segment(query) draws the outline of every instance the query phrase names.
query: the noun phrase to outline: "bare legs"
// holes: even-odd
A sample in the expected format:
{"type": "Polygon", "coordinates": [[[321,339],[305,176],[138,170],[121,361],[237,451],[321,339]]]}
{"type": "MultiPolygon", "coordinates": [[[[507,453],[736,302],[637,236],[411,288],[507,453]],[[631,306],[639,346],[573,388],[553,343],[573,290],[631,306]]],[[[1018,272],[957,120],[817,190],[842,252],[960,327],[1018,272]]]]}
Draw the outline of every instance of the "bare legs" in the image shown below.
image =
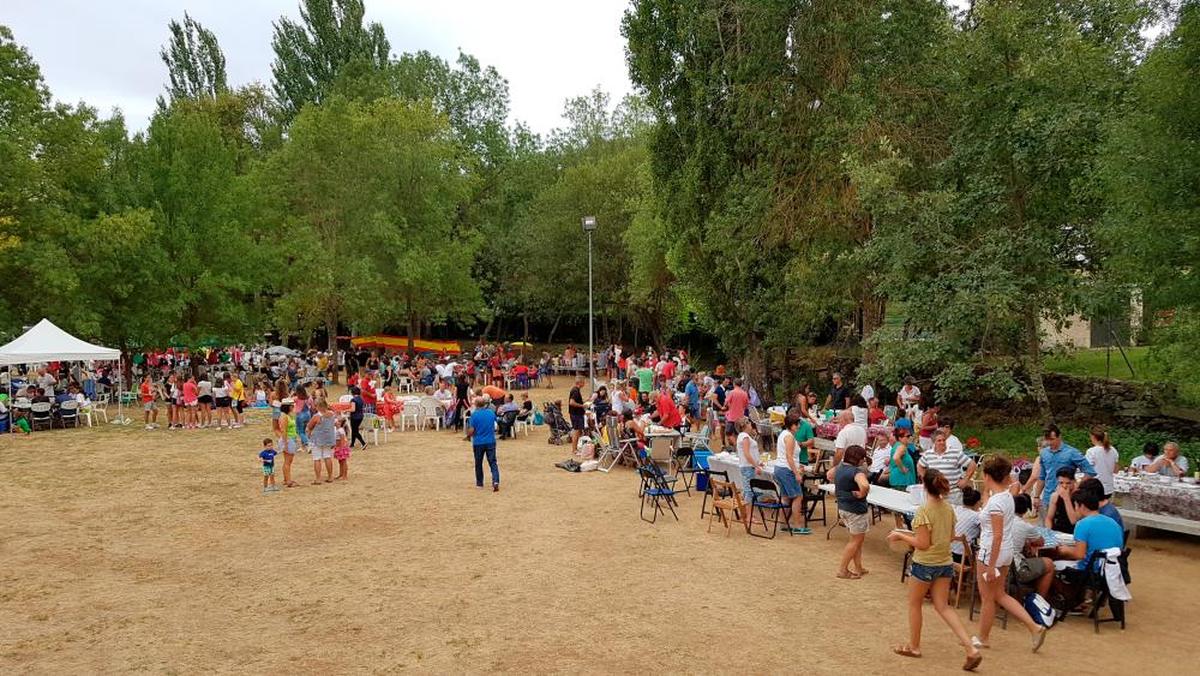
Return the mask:
{"type": "Polygon", "coordinates": [[[864,572],[861,553],[862,547],[865,537],[865,533],[861,534],[851,534],[849,539],[843,550],[837,575],[842,578],[858,578],[864,572]],[[855,565],[857,572],[849,570],[849,566],[852,561],[855,565]]]}
{"type": "Polygon", "coordinates": [[[983,577],[985,566],[977,566],[977,583],[982,598],[979,637],[984,644],[989,644],[990,631],[994,622],[997,605],[1003,607],[1010,616],[1022,622],[1031,633],[1035,635],[1045,630],[1032,619],[1017,600],[1008,595],[1005,588],[1008,572],[1008,566],[999,567],[999,576],[995,580],[985,581],[983,577]]]}

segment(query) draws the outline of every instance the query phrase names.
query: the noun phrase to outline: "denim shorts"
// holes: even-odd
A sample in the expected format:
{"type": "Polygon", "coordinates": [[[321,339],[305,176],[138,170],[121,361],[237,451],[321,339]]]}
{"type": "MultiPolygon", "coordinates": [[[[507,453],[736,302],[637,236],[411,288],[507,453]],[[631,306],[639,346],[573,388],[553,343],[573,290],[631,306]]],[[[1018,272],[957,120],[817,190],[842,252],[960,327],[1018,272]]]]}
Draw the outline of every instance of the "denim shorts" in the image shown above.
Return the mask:
{"type": "Polygon", "coordinates": [[[954,565],[948,565],[930,566],[913,562],[911,565],[911,575],[918,580],[923,582],[930,583],[934,582],[937,578],[953,578],[955,573],[954,565]]]}

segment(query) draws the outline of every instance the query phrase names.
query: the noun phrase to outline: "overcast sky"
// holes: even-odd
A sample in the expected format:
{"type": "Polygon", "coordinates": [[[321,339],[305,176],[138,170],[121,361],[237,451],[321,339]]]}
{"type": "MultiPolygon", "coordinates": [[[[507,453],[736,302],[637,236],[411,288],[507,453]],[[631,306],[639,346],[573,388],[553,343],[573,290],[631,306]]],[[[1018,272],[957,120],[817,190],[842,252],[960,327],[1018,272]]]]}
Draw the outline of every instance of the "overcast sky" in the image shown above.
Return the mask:
{"type": "MultiPolygon", "coordinates": [[[[216,34],[225,54],[230,85],[270,81],[272,21],[285,14],[298,20],[298,0],[0,0],[0,23],[11,27],[17,42],[31,50],[55,99],[73,103],[81,100],[105,112],[115,107],[124,111],[131,129],[143,129],[168,78],[158,53],[168,34],[167,22],[187,12],[216,34]]],[[[495,68],[509,81],[512,119],[525,121],[536,131],[543,134],[560,125],[564,100],[600,86],[618,100],[630,90],[619,23],[628,0],[366,0],[367,19],[382,23],[394,53],[427,50],[452,62],[460,48],[495,68]]]]}

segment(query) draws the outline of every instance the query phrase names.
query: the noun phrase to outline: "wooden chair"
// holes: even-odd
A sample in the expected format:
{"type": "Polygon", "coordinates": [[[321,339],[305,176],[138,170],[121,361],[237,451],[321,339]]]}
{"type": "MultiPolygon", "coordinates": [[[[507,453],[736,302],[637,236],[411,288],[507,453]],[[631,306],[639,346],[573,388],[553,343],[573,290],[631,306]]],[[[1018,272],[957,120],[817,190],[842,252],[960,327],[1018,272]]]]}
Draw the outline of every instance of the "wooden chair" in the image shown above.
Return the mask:
{"type": "Polygon", "coordinates": [[[962,559],[960,563],[956,565],[957,572],[953,580],[954,606],[956,610],[959,607],[964,584],[970,584],[973,588],[975,583],[974,572],[974,554],[970,543],[965,536],[956,536],[951,540],[960,544],[963,550],[962,559]]]}
{"type": "Polygon", "coordinates": [[[712,520],[719,516],[726,530],[726,535],[728,538],[733,522],[725,512],[730,509],[732,517],[740,520],[740,516],[748,507],[743,500],[741,491],[734,483],[715,478],[710,473],[709,478],[709,485],[713,495],[712,510],[709,514],[708,532],[711,532],[712,520]]]}

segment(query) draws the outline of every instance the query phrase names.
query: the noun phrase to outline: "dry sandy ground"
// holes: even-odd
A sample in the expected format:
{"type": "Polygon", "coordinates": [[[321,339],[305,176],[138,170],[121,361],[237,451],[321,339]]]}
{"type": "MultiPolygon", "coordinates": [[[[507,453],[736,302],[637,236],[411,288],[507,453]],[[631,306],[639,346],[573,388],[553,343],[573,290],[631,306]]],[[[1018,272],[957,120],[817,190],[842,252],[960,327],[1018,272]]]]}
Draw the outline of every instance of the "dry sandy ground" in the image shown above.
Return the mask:
{"type": "MultiPolygon", "coordinates": [[[[353,455],[351,481],[261,496],[257,446],[268,425],[264,420],[239,431],[143,431],[140,427],[61,431],[0,440],[0,524],[0,673],[362,671],[776,672],[789,671],[882,673],[918,667],[924,672],[956,672],[962,656],[945,627],[927,609],[924,657],[918,664],[890,654],[888,647],[907,635],[898,557],[884,545],[885,526],[875,526],[864,559],[872,574],[859,582],[833,579],[835,561],[845,533],[768,540],[705,531],[698,497],[682,498],[681,521],[640,522],[633,472],[568,474],[552,466],[567,453],[546,443],[544,427],[500,446],[503,491],[495,495],[473,487],[470,446],[449,432],[396,433],[388,444],[353,455]]],[[[1041,654],[1030,656],[1022,628],[997,629],[981,671],[1030,673],[1167,673],[1192,662],[1191,623],[1199,606],[1197,543],[1163,538],[1138,540],[1133,556],[1134,594],[1126,632],[1107,624],[1094,636],[1091,625],[1076,618],[1053,630],[1041,654]]],[[[309,478],[310,463],[299,462],[300,478],[309,478]]]]}

